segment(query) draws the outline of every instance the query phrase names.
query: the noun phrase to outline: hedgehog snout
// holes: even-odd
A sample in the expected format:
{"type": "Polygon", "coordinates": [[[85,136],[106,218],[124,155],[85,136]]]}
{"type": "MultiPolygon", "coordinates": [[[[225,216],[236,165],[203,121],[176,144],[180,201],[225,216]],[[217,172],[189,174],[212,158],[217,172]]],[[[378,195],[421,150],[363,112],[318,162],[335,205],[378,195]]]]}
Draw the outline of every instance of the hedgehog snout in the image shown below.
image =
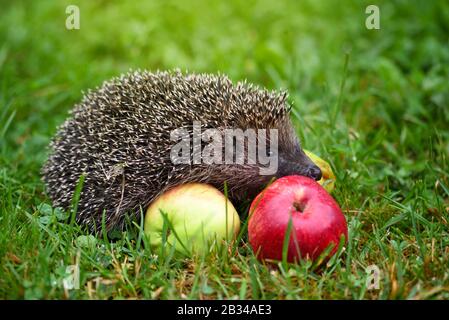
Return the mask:
{"type": "Polygon", "coordinates": [[[320,168],[302,151],[301,157],[301,161],[305,164],[306,168],[305,173],[304,175],[309,177],[315,180],[315,181],[319,181],[322,177],[322,172],[320,168]]]}
{"type": "Polygon", "coordinates": [[[322,178],[322,174],[321,170],[318,166],[314,165],[310,165],[308,169],[307,170],[307,176],[308,176],[313,179],[317,181],[321,179],[322,178]]]}
{"type": "Polygon", "coordinates": [[[279,165],[277,173],[278,178],[285,176],[292,175],[300,175],[309,177],[317,181],[321,179],[322,173],[319,167],[317,166],[310,160],[306,157],[304,158],[300,158],[300,160],[294,161],[280,157],[279,160],[279,165]]]}

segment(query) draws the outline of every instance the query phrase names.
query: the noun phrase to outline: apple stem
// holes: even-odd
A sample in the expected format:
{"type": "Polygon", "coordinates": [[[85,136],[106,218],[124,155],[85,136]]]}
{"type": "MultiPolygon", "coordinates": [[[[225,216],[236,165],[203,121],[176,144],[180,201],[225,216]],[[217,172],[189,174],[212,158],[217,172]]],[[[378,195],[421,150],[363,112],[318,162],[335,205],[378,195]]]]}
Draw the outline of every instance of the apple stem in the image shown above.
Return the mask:
{"type": "Polygon", "coordinates": [[[294,202],[293,205],[294,208],[298,211],[302,213],[304,212],[305,206],[304,204],[298,202],[294,202]]]}

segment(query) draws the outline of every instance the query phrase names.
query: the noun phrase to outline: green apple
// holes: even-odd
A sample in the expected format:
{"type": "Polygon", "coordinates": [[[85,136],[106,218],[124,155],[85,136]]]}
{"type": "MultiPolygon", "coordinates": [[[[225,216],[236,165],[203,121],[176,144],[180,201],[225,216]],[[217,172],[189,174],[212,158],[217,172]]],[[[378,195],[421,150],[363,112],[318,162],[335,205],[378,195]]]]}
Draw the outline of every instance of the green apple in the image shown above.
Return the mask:
{"type": "Polygon", "coordinates": [[[207,252],[215,244],[219,244],[225,239],[233,240],[240,230],[240,220],[237,212],[232,204],[219,190],[208,184],[196,183],[188,184],[180,185],[164,193],[153,202],[148,208],[145,216],[144,231],[152,247],[160,247],[164,242],[162,238],[166,237],[165,243],[169,246],[174,246],[176,251],[189,256],[193,254],[207,252]]]}
{"type": "Polygon", "coordinates": [[[322,173],[322,178],[317,182],[320,184],[330,193],[333,191],[335,184],[336,178],[333,172],[329,163],[313,153],[309,151],[304,149],[305,154],[321,169],[322,173]]]}

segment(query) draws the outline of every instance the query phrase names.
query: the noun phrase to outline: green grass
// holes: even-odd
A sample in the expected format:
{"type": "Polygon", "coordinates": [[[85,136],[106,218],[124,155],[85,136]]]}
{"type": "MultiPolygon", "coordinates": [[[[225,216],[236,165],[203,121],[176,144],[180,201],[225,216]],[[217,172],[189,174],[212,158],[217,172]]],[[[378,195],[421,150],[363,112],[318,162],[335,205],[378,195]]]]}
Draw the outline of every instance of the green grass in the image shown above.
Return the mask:
{"type": "Polygon", "coordinates": [[[446,1],[376,1],[381,11],[381,30],[365,29],[365,9],[370,1],[297,1],[147,1],[139,5],[120,1],[76,1],[81,11],[81,30],[65,30],[65,7],[75,1],[58,1],[12,1],[1,6],[0,22],[0,298],[52,299],[65,298],[162,298],[363,299],[449,299],[449,293],[449,48],[449,6],[446,1]],[[99,235],[93,242],[76,224],[65,223],[66,214],[51,208],[38,172],[47,156],[46,146],[71,107],[82,97],[82,92],[128,69],[170,69],[177,67],[188,71],[226,73],[235,81],[243,79],[274,89],[287,88],[294,108],[293,117],[304,146],[330,161],[338,180],[334,194],[348,219],[350,240],[340,254],[319,269],[306,262],[298,265],[283,264],[268,266],[256,261],[243,236],[234,255],[223,250],[192,259],[179,259],[168,250],[153,252],[146,246],[138,226],[130,226],[112,242],[99,235]],[[66,266],[79,264],[81,283],[80,290],[64,290],[60,283],[66,275],[66,266]],[[380,290],[367,290],[365,268],[375,264],[381,271],[380,290]]]}

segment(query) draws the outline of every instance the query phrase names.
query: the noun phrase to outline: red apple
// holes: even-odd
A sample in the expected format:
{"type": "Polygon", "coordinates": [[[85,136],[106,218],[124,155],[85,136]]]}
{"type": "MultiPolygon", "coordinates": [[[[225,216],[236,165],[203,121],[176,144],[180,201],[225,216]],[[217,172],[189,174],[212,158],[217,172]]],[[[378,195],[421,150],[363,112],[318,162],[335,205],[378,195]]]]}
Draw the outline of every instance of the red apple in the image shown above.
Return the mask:
{"type": "Polygon", "coordinates": [[[283,246],[289,226],[291,220],[291,231],[288,244],[287,259],[291,263],[302,258],[317,259],[320,255],[330,245],[334,245],[328,256],[332,256],[337,251],[342,234],[347,240],[347,226],[345,218],[335,200],[327,193],[325,189],[312,179],[302,176],[288,176],[278,179],[256,197],[250,206],[250,217],[248,227],[249,242],[260,259],[267,259],[282,260],[283,246]]]}

